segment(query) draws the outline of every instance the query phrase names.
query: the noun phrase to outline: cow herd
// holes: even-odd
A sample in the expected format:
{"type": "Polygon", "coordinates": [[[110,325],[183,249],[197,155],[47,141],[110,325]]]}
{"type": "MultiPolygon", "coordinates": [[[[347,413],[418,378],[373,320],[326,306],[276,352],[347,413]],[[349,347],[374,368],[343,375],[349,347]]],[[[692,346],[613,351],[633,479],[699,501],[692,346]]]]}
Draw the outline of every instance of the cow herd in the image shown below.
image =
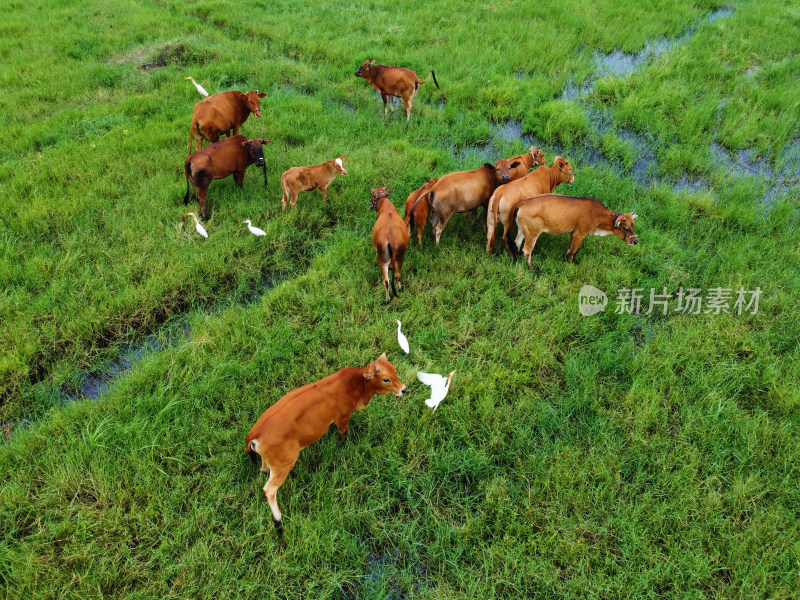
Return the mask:
{"type": "MultiPolygon", "coordinates": [[[[371,236],[381,271],[387,302],[402,289],[400,278],[413,227],[417,228],[418,245],[422,246],[424,229],[429,218],[436,244],[453,214],[471,212],[473,224],[482,206],[486,215],[486,253],[493,252],[497,224],[503,224],[503,241],[515,257],[521,250],[531,267],[531,253],[541,233],[557,234],[572,233],[566,258],[573,261],[585,235],[615,235],[630,245],[638,243],[633,227],[637,214],[611,211],[596,199],[571,197],[553,193],[558,185],[575,182],[572,164],[558,155],[548,167],[542,149],[532,146],[525,154],[467,171],[461,171],[425,179],[424,185],[407,196],[404,219],[392,202],[386,186],[370,190],[370,208],[378,213],[371,236]],[[518,230],[516,237],[509,235],[514,224],[518,230]]],[[[301,450],[321,437],[333,423],[344,436],[351,413],[364,408],[374,394],[394,393],[401,396],[407,390],[385,355],[363,368],[348,367],[321,380],[292,391],[263,413],[246,438],[245,452],[261,459],[261,470],[270,475],[264,489],[278,530],[282,530],[282,515],[276,500],[277,491],[295,464],[301,450]]],[[[190,130],[189,155],[185,162],[187,189],[183,203],[188,204],[192,185],[204,220],[207,216],[206,197],[211,181],[232,176],[240,187],[247,167],[254,164],[264,169],[264,187],[268,186],[263,151],[269,140],[251,139],[237,133],[250,115],[261,117],[260,100],[265,94],[252,89],[246,93],[229,91],[209,96],[194,106],[190,130]]],[[[385,115],[397,97],[403,100],[408,120],[420,85],[432,77],[438,88],[434,71],[421,81],[413,70],[376,64],[373,60],[364,62],[354,75],[364,78],[382,95],[385,115]]],[[[347,175],[342,155],[317,165],[291,168],[281,174],[282,209],[294,208],[300,192],[318,190],[327,199],[327,188],[338,174],[347,175]]],[[[198,233],[206,234],[197,220],[198,233]]],[[[206,91],[192,79],[199,92],[206,91]]]]}

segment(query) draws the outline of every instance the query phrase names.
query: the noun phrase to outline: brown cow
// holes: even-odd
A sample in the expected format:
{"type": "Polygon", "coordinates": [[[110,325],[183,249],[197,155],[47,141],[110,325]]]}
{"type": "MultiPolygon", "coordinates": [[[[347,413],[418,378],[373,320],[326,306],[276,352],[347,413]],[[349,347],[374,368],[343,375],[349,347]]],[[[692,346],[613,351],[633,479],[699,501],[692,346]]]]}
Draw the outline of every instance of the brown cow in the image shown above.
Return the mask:
{"type": "Polygon", "coordinates": [[[517,202],[536,195],[552,193],[557,185],[564,183],[572,183],[574,179],[574,173],[571,164],[561,157],[556,155],[553,165],[549,167],[540,167],[526,176],[498,189],[493,194],[487,209],[487,239],[486,252],[491,254],[495,241],[495,234],[498,218],[504,227],[503,241],[507,242],[509,227],[509,218],[513,209],[517,202]]]}
{"type": "Polygon", "coordinates": [[[441,177],[436,184],[417,198],[416,203],[428,201],[433,215],[431,221],[434,229],[435,241],[439,243],[442,232],[453,214],[463,212],[472,212],[474,220],[478,208],[487,205],[489,199],[498,187],[527,172],[518,168],[539,159],[534,155],[538,148],[531,148],[530,152],[515,159],[498,160],[495,164],[486,163],[479,169],[451,173],[441,177]]]}
{"type": "Polygon", "coordinates": [[[270,143],[270,140],[249,139],[241,135],[234,135],[205,147],[190,155],[185,162],[185,172],[187,183],[187,189],[184,199],[184,204],[188,204],[191,189],[190,184],[194,187],[195,195],[199,204],[202,218],[207,219],[206,200],[208,188],[212,180],[226,178],[232,174],[237,185],[241,187],[246,168],[252,164],[264,168],[264,182],[265,188],[267,183],[265,161],[263,155],[263,146],[270,143]]]}
{"type": "Polygon", "coordinates": [[[198,150],[202,148],[203,140],[213,143],[219,141],[222,134],[230,135],[238,135],[240,126],[246,121],[252,112],[256,117],[261,117],[260,99],[267,95],[252,89],[246,93],[235,90],[212,95],[194,105],[193,114],[190,129],[189,154],[192,154],[192,142],[194,141],[198,150]]]}
{"type": "Polygon", "coordinates": [[[282,515],[276,499],[278,490],[284,482],[298,459],[301,450],[318,440],[327,430],[331,424],[335,424],[341,436],[345,436],[351,414],[362,409],[368,405],[373,395],[393,393],[398,397],[406,393],[407,387],[399,380],[395,368],[387,359],[384,353],[374,362],[362,368],[348,367],[322,379],[289,392],[263,413],[247,435],[244,451],[256,462],[256,454],[262,458],[261,471],[270,475],[263,489],[273,515],[277,531],[282,532],[282,515]]]}
{"type": "Polygon", "coordinates": [[[590,235],[604,236],[615,235],[630,245],[637,245],[638,239],[634,232],[634,222],[638,215],[634,213],[622,213],[609,210],[599,201],[593,198],[581,197],[570,197],[557,194],[546,194],[524,200],[517,204],[512,214],[511,223],[517,222],[519,232],[514,243],[508,240],[509,249],[515,257],[524,236],[525,242],[522,250],[528,264],[532,269],[531,254],[540,234],[544,232],[553,235],[572,233],[566,258],[575,262],[575,256],[585,236],[590,235]]]}
{"type": "Polygon", "coordinates": [[[417,74],[412,70],[400,67],[393,67],[382,65],[376,65],[374,59],[370,61],[365,61],[355,73],[355,77],[361,77],[367,80],[375,90],[381,94],[383,100],[386,116],[387,112],[387,97],[391,98],[390,108],[394,113],[394,97],[402,98],[407,115],[409,121],[414,99],[418,91],[419,85],[426,82],[432,77],[437,88],[439,88],[434,71],[430,71],[428,77],[424,80],[419,80],[417,74]]]}
{"type": "Polygon", "coordinates": [[[388,270],[394,268],[394,277],[391,282],[392,292],[397,297],[397,288],[402,289],[400,281],[402,267],[405,253],[409,245],[410,238],[406,225],[388,196],[390,192],[384,187],[371,190],[370,210],[376,210],[378,214],[372,233],[372,241],[377,253],[378,263],[382,271],[387,303],[391,300],[389,292],[389,283],[388,270]]]}
{"type": "Polygon", "coordinates": [[[413,192],[408,196],[405,211],[405,221],[409,235],[411,235],[412,226],[416,224],[418,241],[422,246],[422,236],[430,211],[430,205],[427,197],[422,201],[417,204],[417,199],[428,191],[438,180],[438,178],[429,179],[425,178],[426,183],[421,187],[413,192]]]}
{"type": "Polygon", "coordinates": [[[531,146],[528,152],[522,155],[508,159],[502,159],[495,162],[495,167],[501,175],[501,181],[505,184],[519,179],[527,175],[532,167],[546,164],[546,160],[542,150],[538,147],[531,146]],[[513,163],[519,163],[516,167],[510,168],[513,163]]]}
{"type": "Polygon", "coordinates": [[[283,191],[282,204],[282,210],[286,209],[287,203],[291,198],[290,206],[294,208],[300,192],[319,189],[323,198],[327,200],[327,188],[337,174],[348,174],[343,165],[343,159],[346,155],[341,156],[318,165],[303,167],[293,167],[281,174],[281,186],[283,191]]]}

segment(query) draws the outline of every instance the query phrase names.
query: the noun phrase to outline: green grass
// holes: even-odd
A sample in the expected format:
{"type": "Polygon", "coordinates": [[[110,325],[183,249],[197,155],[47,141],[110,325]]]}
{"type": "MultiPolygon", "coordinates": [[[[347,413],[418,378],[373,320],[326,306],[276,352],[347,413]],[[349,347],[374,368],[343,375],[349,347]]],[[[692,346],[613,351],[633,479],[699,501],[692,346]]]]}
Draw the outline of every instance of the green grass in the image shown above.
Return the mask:
{"type": "Polygon", "coordinates": [[[0,23],[0,118],[7,134],[0,155],[0,410],[5,440],[0,447],[0,581],[7,598],[195,597],[378,598],[658,598],[791,598],[800,596],[798,510],[798,327],[795,304],[800,275],[797,186],[779,196],[764,216],[764,180],[730,173],[714,162],[711,141],[733,152],[751,148],[780,170],[800,132],[799,59],[785,50],[800,44],[800,9],[792,2],[735,2],[733,15],[710,23],[705,16],[723,3],[522,3],[434,2],[384,5],[354,0],[341,6],[292,2],[12,3],[0,23]],[[396,206],[427,177],[474,166],[469,149],[487,144],[507,157],[526,150],[524,141],[492,138],[493,124],[520,122],[551,160],[557,147],[575,165],[576,182],[561,193],[596,196],[614,210],[636,211],[640,244],[633,249],[615,238],[587,238],[574,266],[563,261],[567,236],[539,238],[532,272],[503,253],[484,255],[484,235],[463,217],[454,217],[439,245],[411,246],[403,273],[405,293],[386,306],[372,244],[368,189],[389,184],[396,206]],[[303,453],[278,498],[286,517],[285,540],[277,539],[261,489],[265,481],[242,453],[244,436],[260,413],[288,391],[344,367],[371,362],[385,349],[412,393],[401,399],[380,396],[353,418],[346,443],[330,432],[303,453]],[[196,236],[181,201],[191,105],[199,98],[185,76],[192,75],[212,93],[232,88],[265,90],[262,119],[249,119],[241,133],[267,139],[268,191],[252,171],[240,191],[230,179],[211,184],[208,241],[196,236]],[[620,315],[611,310],[587,319],[577,313],[577,292],[587,282],[606,291],[613,302],[618,287],[763,289],[757,315],[620,315]],[[423,85],[409,126],[400,114],[383,120],[381,101],[353,71],[367,58],[436,73],[442,89],[423,85]],[[81,377],[154,331],[165,334],[185,326],[186,337],[143,358],[99,400],[67,402],[61,392],[79,387],[81,377]],[[676,38],[690,26],[698,29],[681,43],[627,76],[604,76],[577,102],[560,98],[565,84],[593,76],[593,50],[639,52],[650,39],[676,38]],[[301,195],[295,212],[281,213],[278,176],[292,165],[317,163],[345,152],[348,176],[335,179],[326,204],[317,193],[301,195]],[[623,138],[594,130],[589,110],[605,110],[614,126],[653,138],[658,179],[644,186],[627,177],[638,150],[623,138]],[[457,372],[450,393],[435,413],[428,411],[415,371],[457,372]],[[618,170],[576,161],[584,143],[595,144],[618,170]],[[709,189],[690,194],[670,188],[685,173],[704,178],[709,189]],[[401,356],[394,337],[396,317],[402,321],[413,351],[401,356]],[[247,235],[244,218],[268,232],[264,239],[247,235]],[[251,294],[270,278],[279,282],[255,302],[251,294]]]}

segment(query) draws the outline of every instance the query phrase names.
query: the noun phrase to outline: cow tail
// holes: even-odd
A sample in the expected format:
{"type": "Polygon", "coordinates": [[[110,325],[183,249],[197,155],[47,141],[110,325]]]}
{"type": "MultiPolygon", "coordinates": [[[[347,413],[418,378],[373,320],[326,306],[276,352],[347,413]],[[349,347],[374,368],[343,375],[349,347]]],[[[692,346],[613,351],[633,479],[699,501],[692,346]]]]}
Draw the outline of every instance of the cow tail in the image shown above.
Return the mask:
{"type": "Polygon", "coordinates": [[[418,89],[419,84],[427,82],[432,76],[434,81],[436,85],[437,89],[441,89],[436,79],[435,74],[433,70],[431,70],[425,80],[415,82],[415,90],[418,89]]]}
{"type": "MultiPolygon", "coordinates": [[[[509,250],[512,254],[514,261],[518,255],[518,250],[514,241],[514,237],[509,235],[507,238],[507,245],[509,250]]],[[[513,225],[516,221],[518,213],[521,207],[518,204],[513,210],[511,218],[508,225],[508,231],[513,227],[513,225]]],[[[517,223],[518,228],[521,227],[517,223]]]]}
{"type": "MultiPolygon", "coordinates": [[[[434,190],[430,190],[424,193],[417,197],[409,212],[410,215],[413,215],[415,209],[418,203],[422,201],[422,199],[430,195],[430,203],[432,208],[432,203],[434,190]]],[[[413,224],[413,216],[411,221],[413,224]]],[[[406,222],[409,223],[408,219],[406,222]]]]}
{"type": "Polygon", "coordinates": [[[257,449],[257,440],[251,440],[247,442],[245,447],[244,452],[249,455],[253,463],[257,465],[258,456],[257,449]]]}
{"type": "MultiPolygon", "coordinates": [[[[496,190],[490,198],[490,202],[491,206],[487,208],[487,213],[491,210],[493,226],[490,232],[489,248],[487,248],[487,252],[494,247],[497,226],[497,222],[500,199],[496,190]]],[[[487,228],[488,226],[488,217],[487,219],[487,228]]]]}
{"type": "Polygon", "coordinates": [[[190,190],[191,188],[190,183],[190,179],[191,163],[188,159],[185,164],[185,173],[186,177],[187,189],[183,200],[185,205],[187,205],[189,201],[190,195],[190,190]]]}

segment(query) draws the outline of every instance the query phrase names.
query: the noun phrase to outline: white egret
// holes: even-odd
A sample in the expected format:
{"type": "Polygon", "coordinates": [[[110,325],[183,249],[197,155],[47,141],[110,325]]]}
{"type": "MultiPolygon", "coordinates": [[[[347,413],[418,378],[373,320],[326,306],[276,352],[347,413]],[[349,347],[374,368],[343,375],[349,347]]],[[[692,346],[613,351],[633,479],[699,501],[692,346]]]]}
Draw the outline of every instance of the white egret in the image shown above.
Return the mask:
{"type": "Polygon", "coordinates": [[[204,227],[200,223],[195,213],[194,212],[185,213],[187,217],[189,215],[193,216],[196,226],[196,230],[198,234],[205,238],[208,238],[208,235],[204,227]]]}
{"type": "Polygon", "coordinates": [[[265,236],[266,234],[264,231],[259,228],[255,227],[253,227],[250,220],[249,219],[242,222],[245,223],[249,226],[248,227],[249,231],[253,234],[257,236],[265,236]]]}
{"type": "Polygon", "coordinates": [[[199,93],[202,95],[207,97],[209,95],[207,91],[190,76],[191,77],[186,77],[187,80],[191,80],[194,85],[199,93]]]}
{"type": "Polygon", "coordinates": [[[435,411],[439,404],[446,396],[448,392],[451,380],[456,370],[453,370],[446,379],[443,375],[418,372],[417,376],[420,381],[431,388],[431,397],[425,401],[427,406],[431,407],[435,411]]]}
{"type": "Polygon", "coordinates": [[[401,323],[398,319],[397,322],[398,326],[397,331],[398,342],[402,350],[403,350],[407,355],[410,351],[409,343],[406,336],[401,332],[401,323]]]}

